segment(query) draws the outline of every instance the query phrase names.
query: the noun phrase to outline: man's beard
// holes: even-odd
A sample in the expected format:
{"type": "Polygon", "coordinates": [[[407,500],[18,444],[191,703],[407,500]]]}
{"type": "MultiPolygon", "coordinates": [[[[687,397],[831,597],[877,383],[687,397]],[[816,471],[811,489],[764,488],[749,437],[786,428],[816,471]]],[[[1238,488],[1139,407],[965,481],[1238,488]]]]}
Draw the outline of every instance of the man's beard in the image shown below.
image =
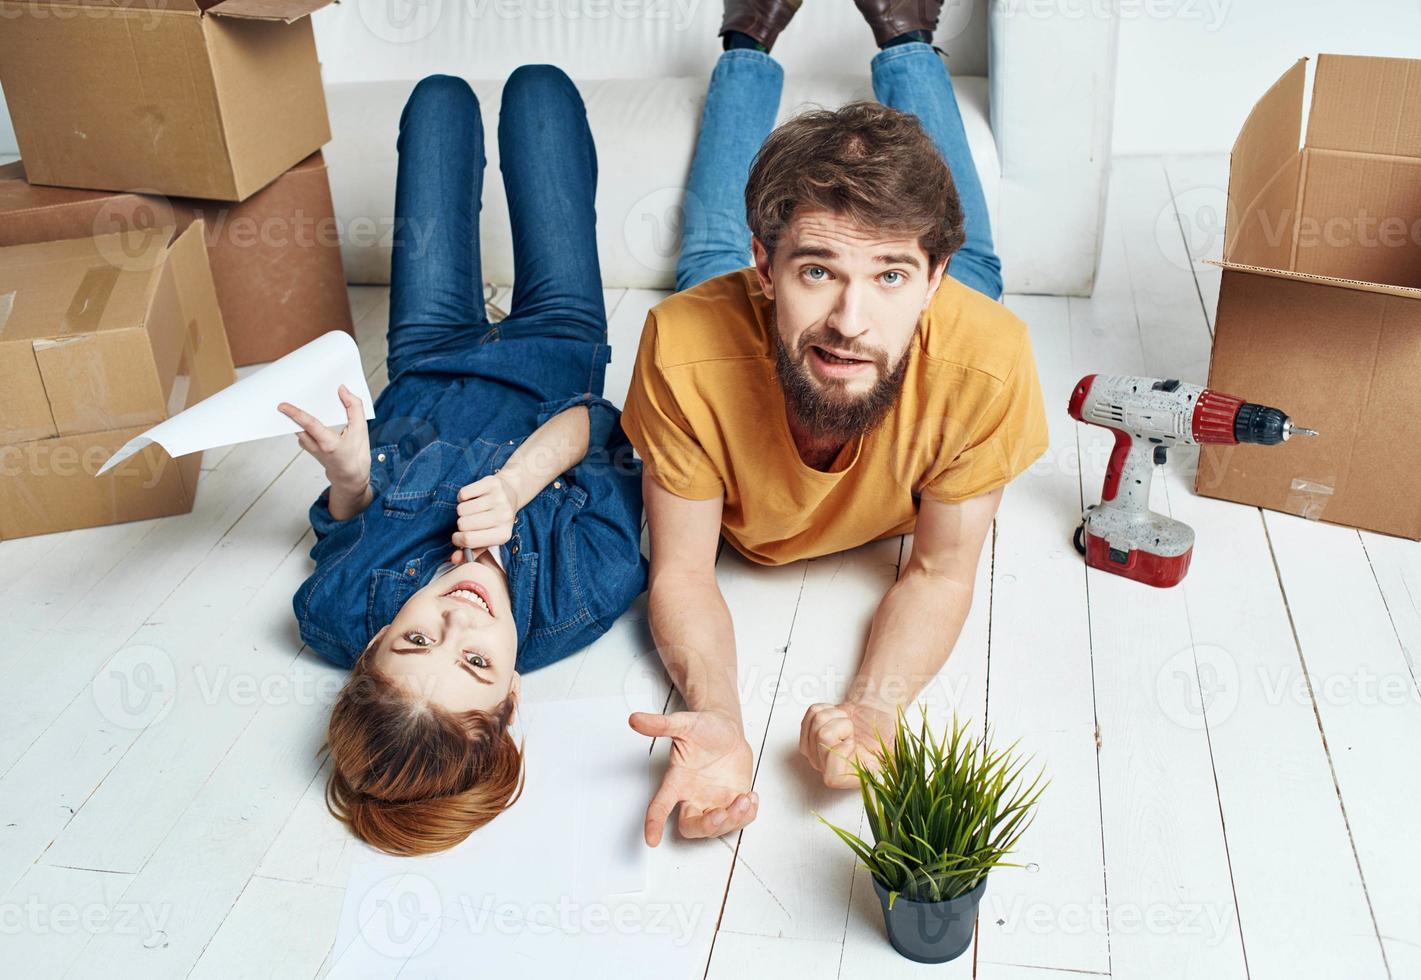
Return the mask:
{"type": "Polygon", "coordinates": [[[874,430],[897,401],[902,390],[909,358],[906,349],[892,370],[888,370],[886,354],[881,351],[866,349],[829,328],[805,332],[798,340],[798,360],[791,357],[775,327],[776,369],[789,410],[810,435],[826,441],[845,442],[874,430]],[[860,395],[847,394],[845,381],[834,379],[825,382],[813,376],[805,361],[810,345],[836,349],[873,362],[879,378],[868,391],[860,395]]]}

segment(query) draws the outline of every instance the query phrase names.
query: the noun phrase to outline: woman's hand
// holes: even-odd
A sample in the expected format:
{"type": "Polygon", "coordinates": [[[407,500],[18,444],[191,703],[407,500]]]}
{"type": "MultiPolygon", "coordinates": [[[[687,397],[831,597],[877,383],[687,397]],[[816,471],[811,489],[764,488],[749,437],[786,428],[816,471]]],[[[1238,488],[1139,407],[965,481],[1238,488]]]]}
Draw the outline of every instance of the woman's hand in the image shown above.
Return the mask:
{"type": "Polygon", "coordinates": [[[516,491],[508,478],[496,472],[463,487],[459,490],[457,508],[457,530],[451,537],[456,548],[485,548],[503,544],[511,538],[515,517],[519,508],[516,491]]]}
{"type": "Polygon", "coordinates": [[[336,520],[343,520],[363,510],[370,500],[370,455],[368,430],[362,401],[343,385],[337,391],[347,413],[347,423],[342,431],[336,432],[306,412],[287,402],[278,404],[278,410],[302,428],[297,434],[298,443],[322,465],[331,487],[329,510],[336,520]]]}

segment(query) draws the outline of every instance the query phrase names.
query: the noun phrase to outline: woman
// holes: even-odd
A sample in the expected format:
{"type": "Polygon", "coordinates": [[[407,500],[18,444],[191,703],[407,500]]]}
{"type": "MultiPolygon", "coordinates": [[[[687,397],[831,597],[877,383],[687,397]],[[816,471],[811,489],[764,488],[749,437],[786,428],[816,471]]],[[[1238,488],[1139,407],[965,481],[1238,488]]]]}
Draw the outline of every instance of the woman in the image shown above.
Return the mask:
{"type": "Polygon", "coordinates": [[[388,346],[389,385],[379,397],[368,433],[360,400],[341,388],[349,422],[338,435],[290,403],[279,408],[304,428],[297,440],[323,464],[330,484],[311,508],[316,567],[293,601],[306,644],[353,673],[333,706],[325,747],[332,756],[327,805],[360,839],[392,854],[420,854],[452,847],[514,802],[521,787],[522,753],[508,730],[518,700],[519,674],[566,657],[602,634],[644,588],[647,573],[640,552],[640,471],[611,404],[600,397],[609,350],[595,235],[595,150],[580,97],[567,76],[550,66],[525,66],[512,73],[503,91],[497,137],[513,232],[515,283],[509,316],[491,325],[484,314],[477,223],[484,165],[482,122],[476,97],[463,80],[435,75],[417,84],[401,117],[388,346]]]}

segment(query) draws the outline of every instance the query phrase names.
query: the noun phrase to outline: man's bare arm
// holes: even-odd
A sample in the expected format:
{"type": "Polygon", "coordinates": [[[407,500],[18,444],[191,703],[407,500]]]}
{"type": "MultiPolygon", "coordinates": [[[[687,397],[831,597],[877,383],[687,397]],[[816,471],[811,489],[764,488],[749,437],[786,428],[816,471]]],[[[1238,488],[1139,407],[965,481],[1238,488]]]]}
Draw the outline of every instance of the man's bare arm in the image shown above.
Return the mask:
{"type": "Polygon", "coordinates": [[[717,836],[741,828],[756,818],[759,797],[751,791],[754,754],[745,738],[737,683],[733,623],[714,574],[723,498],[701,501],[681,499],[663,488],[648,474],[643,475],[643,493],[651,539],[649,614],[653,637],[667,670],[689,709],[664,716],[639,711],[630,716],[629,724],[643,735],[672,738],[672,749],[666,773],[647,810],[644,833],[647,844],[658,845],[671,811],[680,805],[677,827],[684,837],[717,836]]]}
{"type": "Polygon", "coordinates": [[[971,606],[976,573],[981,551],[1003,493],[1001,488],[954,504],[922,497],[910,558],[893,586],[886,592],[875,613],[865,653],[843,703],[811,705],[801,725],[801,753],[823,774],[826,785],[847,788],[858,785],[849,760],[856,756],[865,763],[873,762],[879,732],[890,745],[896,709],[910,704],[942,667],[954,647],[971,606]]]}
{"type": "Polygon", "coordinates": [[[686,500],[667,491],[648,474],[643,475],[643,497],[650,532],[651,560],[648,604],[651,630],[666,669],[691,710],[721,710],[740,722],[741,716],[737,689],[735,640],[731,616],[715,577],[715,562],[720,533],[723,497],[706,500],[686,500]]]}

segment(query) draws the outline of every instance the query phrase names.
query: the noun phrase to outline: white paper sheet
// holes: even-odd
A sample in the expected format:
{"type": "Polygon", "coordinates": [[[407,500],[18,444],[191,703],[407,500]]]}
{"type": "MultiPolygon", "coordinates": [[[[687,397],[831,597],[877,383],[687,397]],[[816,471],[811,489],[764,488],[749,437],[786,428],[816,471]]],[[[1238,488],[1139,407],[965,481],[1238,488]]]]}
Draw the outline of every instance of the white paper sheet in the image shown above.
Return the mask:
{"type": "Polygon", "coordinates": [[[300,431],[298,426],[275,408],[282,401],[290,402],[329,426],[345,425],[347,414],[337,392],[342,383],[363,402],[367,420],[374,417],[373,405],[355,341],[349,334],[333,330],[128,441],[95,474],[99,476],[152,443],[160,445],[174,458],[193,452],[300,431]]]}
{"type": "Polygon", "coordinates": [[[655,788],[646,739],[628,728],[626,698],[612,697],[528,704],[522,708],[526,774],[523,798],[452,851],[415,858],[395,858],[364,847],[352,867],[336,941],[330,956],[330,978],[500,976],[675,978],[694,973],[692,934],[705,924],[691,918],[705,912],[647,890],[650,852],[641,838],[645,808],[655,788]]]}

